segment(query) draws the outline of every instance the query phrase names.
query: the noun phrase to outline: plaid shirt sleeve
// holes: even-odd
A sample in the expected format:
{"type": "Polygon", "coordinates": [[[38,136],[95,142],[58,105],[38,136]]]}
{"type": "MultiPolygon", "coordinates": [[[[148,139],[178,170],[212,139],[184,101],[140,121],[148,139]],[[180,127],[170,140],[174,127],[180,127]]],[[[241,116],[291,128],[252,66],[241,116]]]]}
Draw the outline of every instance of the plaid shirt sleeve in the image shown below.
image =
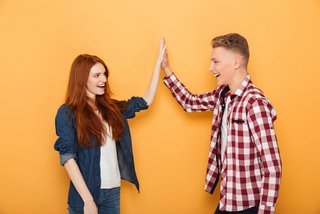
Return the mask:
{"type": "Polygon", "coordinates": [[[170,90],[172,94],[178,102],[183,108],[186,112],[194,112],[209,111],[213,111],[216,104],[218,98],[215,92],[215,91],[208,92],[203,94],[199,94],[199,95],[191,93],[177,78],[173,73],[169,76],[164,78],[164,82],[165,84],[170,90]]]}
{"type": "Polygon", "coordinates": [[[275,132],[273,126],[273,122],[276,118],[276,114],[270,103],[264,99],[260,99],[256,100],[252,100],[251,105],[248,112],[248,122],[252,137],[254,141],[259,152],[261,163],[262,161],[262,180],[260,194],[259,214],[268,214],[274,213],[276,201],[277,201],[281,175],[281,164],[280,155],[277,143],[275,132]]]}

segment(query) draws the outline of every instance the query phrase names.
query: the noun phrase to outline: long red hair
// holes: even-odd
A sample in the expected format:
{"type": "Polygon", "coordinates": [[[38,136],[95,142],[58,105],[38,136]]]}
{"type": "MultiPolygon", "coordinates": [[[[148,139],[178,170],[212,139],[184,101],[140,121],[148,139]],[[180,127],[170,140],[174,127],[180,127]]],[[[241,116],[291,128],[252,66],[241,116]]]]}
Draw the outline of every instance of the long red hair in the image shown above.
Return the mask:
{"type": "MultiPolygon", "coordinates": [[[[89,76],[90,70],[96,63],[100,63],[105,67],[107,79],[109,75],[109,71],[105,63],[99,57],[86,54],[82,54],[75,58],[71,67],[67,92],[66,99],[66,104],[71,107],[71,109],[75,116],[76,121],[77,135],[79,144],[85,147],[90,147],[96,145],[101,146],[104,142],[104,138],[106,133],[106,129],[104,124],[98,117],[91,106],[89,104],[90,99],[87,95],[86,88],[87,81],[89,76]],[[92,144],[91,139],[94,139],[96,144],[92,144]]],[[[126,108],[126,103],[111,99],[111,91],[107,80],[104,95],[96,95],[95,104],[102,116],[103,120],[107,122],[112,128],[112,133],[114,141],[118,141],[121,137],[125,127],[121,112],[126,108]]]]}

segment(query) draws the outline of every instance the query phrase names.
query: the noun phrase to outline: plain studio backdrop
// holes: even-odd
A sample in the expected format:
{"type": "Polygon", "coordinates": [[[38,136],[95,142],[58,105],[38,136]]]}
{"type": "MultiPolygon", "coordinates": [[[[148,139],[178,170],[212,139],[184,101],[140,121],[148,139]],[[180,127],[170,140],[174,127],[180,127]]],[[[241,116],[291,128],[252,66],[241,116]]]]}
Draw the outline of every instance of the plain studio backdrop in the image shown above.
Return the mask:
{"type": "MultiPolygon", "coordinates": [[[[216,87],[215,79],[209,71],[211,49],[210,42],[214,36],[234,32],[244,35],[248,40],[251,52],[249,71],[255,84],[263,90],[277,110],[278,116],[275,126],[283,164],[283,172],[276,214],[320,214],[319,192],[320,158],[319,116],[320,66],[320,0],[277,1],[235,0],[90,0],[28,0],[0,0],[0,95],[1,100],[0,111],[0,214],[66,214],[69,179],[65,169],[59,165],[59,155],[52,149],[56,139],[54,121],[57,109],[64,101],[70,66],[74,58],[81,53],[95,54],[102,58],[110,69],[110,83],[115,99],[127,99],[134,95],[142,96],[148,84],[158,52],[160,36],[164,36],[167,41],[171,66],[179,78],[194,93],[206,92],[216,87]]],[[[138,194],[133,185],[123,181],[121,188],[121,214],[212,214],[218,202],[218,190],[212,196],[204,191],[204,184],[210,139],[212,113],[185,113],[161,81],[154,104],[146,111],[139,113],[135,119],[130,121],[136,168],[142,191],[138,194]]]]}

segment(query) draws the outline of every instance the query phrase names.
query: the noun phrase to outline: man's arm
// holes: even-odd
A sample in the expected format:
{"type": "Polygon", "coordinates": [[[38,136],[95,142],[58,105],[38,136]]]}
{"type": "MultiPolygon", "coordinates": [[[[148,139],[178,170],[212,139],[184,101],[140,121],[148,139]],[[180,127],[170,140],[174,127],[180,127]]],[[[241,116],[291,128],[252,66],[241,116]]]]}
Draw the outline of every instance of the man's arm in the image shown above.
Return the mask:
{"type": "Polygon", "coordinates": [[[248,115],[248,122],[251,133],[257,148],[259,152],[260,158],[262,162],[263,168],[263,174],[260,195],[259,214],[274,213],[279,191],[281,175],[281,162],[279,150],[275,133],[273,125],[273,119],[275,119],[275,112],[270,104],[265,100],[255,100],[249,110],[248,115]]]}
{"type": "Polygon", "coordinates": [[[182,106],[185,111],[190,112],[209,111],[213,111],[218,99],[218,94],[213,91],[210,92],[197,95],[192,93],[180,82],[172,71],[169,65],[168,55],[166,49],[162,62],[161,66],[167,76],[164,78],[164,82],[171,92],[180,105],[182,106]]]}

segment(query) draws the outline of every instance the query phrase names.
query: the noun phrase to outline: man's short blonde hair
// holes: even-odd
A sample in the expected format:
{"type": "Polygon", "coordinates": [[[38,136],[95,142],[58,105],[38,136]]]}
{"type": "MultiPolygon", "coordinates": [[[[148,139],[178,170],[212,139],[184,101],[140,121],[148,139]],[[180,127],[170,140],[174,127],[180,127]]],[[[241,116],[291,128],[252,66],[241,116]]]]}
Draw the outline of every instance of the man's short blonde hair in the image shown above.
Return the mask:
{"type": "Polygon", "coordinates": [[[213,48],[222,47],[228,50],[231,50],[236,52],[242,55],[244,60],[245,66],[247,66],[249,60],[249,56],[250,56],[248,43],[246,39],[242,36],[239,34],[235,33],[231,33],[229,34],[218,36],[212,39],[211,44],[213,48]]]}

